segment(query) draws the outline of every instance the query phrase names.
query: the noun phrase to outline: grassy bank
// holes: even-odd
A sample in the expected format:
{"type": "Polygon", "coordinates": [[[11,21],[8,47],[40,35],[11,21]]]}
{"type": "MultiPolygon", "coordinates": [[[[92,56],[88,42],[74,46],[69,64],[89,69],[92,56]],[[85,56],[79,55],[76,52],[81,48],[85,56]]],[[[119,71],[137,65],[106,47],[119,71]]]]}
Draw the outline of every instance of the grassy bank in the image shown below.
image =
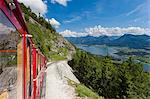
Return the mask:
{"type": "Polygon", "coordinates": [[[73,86],[74,87],[77,94],[77,97],[79,97],[83,99],[87,99],[85,98],[90,99],[104,99],[104,98],[100,96],[91,89],[87,87],[83,84],[80,84],[76,83],[73,81],[69,79],[68,80],[69,85],[73,86]]]}

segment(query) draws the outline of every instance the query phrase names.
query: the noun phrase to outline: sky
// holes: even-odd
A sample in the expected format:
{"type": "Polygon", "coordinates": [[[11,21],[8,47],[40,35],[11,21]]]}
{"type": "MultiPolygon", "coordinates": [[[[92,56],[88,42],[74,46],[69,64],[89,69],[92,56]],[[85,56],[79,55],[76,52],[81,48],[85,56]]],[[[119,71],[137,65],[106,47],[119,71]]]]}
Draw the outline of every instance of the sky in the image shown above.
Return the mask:
{"type": "Polygon", "coordinates": [[[113,36],[122,35],[128,33],[137,35],[144,34],[150,35],[150,14],[149,16],[150,10],[150,0],[19,0],[19,2],[23,2],[25,5],[30,6],[30,7],[36,14],[41,13],[45,19],[53,25],[59,33],[66,37],[74,36],[72,37],[84,36],[88,35],[95,36],[99,36],[104,35],[113,36]]]}

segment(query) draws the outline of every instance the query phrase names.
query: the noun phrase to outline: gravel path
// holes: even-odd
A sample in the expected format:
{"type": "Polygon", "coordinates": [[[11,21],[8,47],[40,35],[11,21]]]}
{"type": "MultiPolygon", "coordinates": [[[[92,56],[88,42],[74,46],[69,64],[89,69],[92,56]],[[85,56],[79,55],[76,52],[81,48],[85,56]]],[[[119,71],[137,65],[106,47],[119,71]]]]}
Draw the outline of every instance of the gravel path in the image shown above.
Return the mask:
{"type": "Polygon", "coordinates": [[[75,99],[76,93],[75,95],[75,90],[71,85],[70,87],[67,83],[67,81],[66,77],[78,83],[79,83],[79,82],[75,76],[73,75],[72,70],[68,64],[67,65],[67,61],[57,61],[59,62],[49,63],[48,63],[47,67],[48,65],[48,67],[46,71],[47,74],[46,79],[46,99],[75,99]]]}

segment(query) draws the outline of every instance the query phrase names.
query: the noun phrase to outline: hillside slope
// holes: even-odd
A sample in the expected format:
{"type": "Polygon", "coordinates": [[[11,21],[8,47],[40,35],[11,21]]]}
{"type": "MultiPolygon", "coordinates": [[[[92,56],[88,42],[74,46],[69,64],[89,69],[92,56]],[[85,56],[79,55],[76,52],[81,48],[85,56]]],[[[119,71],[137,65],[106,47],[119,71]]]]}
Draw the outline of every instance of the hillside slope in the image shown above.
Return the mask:
{"type": "Polygon", "coordinates": [[[49,60],[52,61],[62,60],[67,59],[69,60],[74,52],[75,52],[75,50],[74,46],[73,46],[58,33],[56,31],[51,25],[49,22],[48,22],[41,16],[40,15],[38,16],[34,13],[33,13],[29,7],[26,7],[22,2],[20,5],[22,10],[24,14],[24,19],[26,20],[26,24],[30,34],[32,34],[34,43],[36,44],[36,47],[40,49],[44,55],[46,55],[49,60]]]}
{"type": "Polygon", "coordinates": [[[70,59],[71,55],[73,54],[75,50],[73,46],[60,35],[59,34],[55,32],[50,30],[51,29],[47,29],[37,24],[33,23],[30,20],[27,24],[29,31],[33,36],[33,39],[39,49],[51,60],[57,60],[70,59]]]}

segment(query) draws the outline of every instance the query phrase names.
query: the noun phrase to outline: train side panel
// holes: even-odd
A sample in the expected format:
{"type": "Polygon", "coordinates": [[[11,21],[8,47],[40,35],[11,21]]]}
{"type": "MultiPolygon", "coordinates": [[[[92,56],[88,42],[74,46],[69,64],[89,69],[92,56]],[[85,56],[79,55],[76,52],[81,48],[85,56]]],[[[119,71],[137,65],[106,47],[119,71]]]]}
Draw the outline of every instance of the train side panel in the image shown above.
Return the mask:
{"type": "Polygon", "coordinates": [[[37,99],[40,97],[43,83],[44,75],[45,77],[46,61],[46,57],[41,53],[39,49],[36,48],[36,46],[32,40],[32,38],[28,37],[29,34],[27,29],[25,23],[18,5],[17,0],[0,0],[0,39],[0,89],[0,99],[3,97],[3,99],[37,99]],[[13,3],[14,6],[15,5],[14,9],[11,9],[10,5],[13,3]]]}

